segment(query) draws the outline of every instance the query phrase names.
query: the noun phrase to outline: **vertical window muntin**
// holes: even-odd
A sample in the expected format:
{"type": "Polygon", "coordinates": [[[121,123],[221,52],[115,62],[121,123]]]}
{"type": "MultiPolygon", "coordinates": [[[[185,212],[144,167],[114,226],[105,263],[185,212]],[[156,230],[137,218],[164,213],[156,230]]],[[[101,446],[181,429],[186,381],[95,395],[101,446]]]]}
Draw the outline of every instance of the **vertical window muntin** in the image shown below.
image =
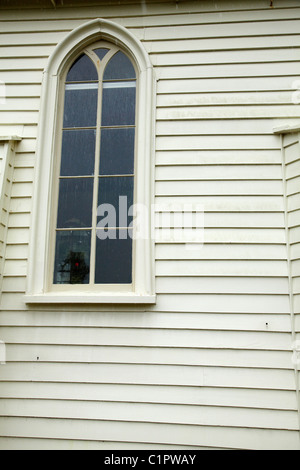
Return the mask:
{"type": "MultiPolygon", "coordinates": [[[[136,144],[137,136],[136,126],[137,120],[136,112],[137,108],[138,84],[138,75],[134,61],[127,55],[125,51],[109,43],[101,42],[83,50],[75,59],[73,58],[62,78],[62,88],[61,99],[64,104],[66,90],[75,89],[88,82],[88,88],[94,89],[97,83],[97,113],[96,126],[64,128],[64,105],[60,111],[59,141],[58,156],[56,168],[56,178],[55,199],[53,219],[56,228],[52,231],[51,268],[48,284],[51,284],[51,290],[73,290],[75,285],[80,285],[80,290],[89,290],[94,287],[103,290],[134,291],[134,247],[132,243],[131,266],[131,282],[122,283],[116,282],[95,282],[96,261],[97,257],[96,247],[97,243],[97,212],[100,192],[99,187],[101,179],[116,178],[120,177],[133,179],[133,203],[135,199],[136,144]],[[67,234],[90,232],[91,240],[90,247],[89,282],[84,281],[80,283],[57,283],[55,277],[56,252],[57,236],[60,232],[67,234]],[[93,178],[92,222],[90,227],[70,227],[64,228],[56,226],[59,219],[59,187],[61,180],[91,179],[93,178]],[[93,174],[81,176],[77,175],[66,176],[61,174],[62,150],[63,134],[67,131],[75,131],[75,129],[79,132],[83,130],[95,130],[95,146],[94,169],[93,174]],[[119,129],[134,129],[133,169],[132,175],[124,172],[119,175],[101,174],[101,142],[103,130],[116,130],[119,129]],[[135,91],[134,124],[102,125],[102,112],[103,90],[110,87],[117,88],[124,83],[124,87],[129,84],[135,91]],[[73,81],[71,88],[66,79],[72,66],[82,54],[87,55],[93,62],[98,74],[98,81],[73,81]],[[116,56],[120,52],[128,57],[134,69],[135,78],[103,80],[106,68],[112,58],[116,56]],[[95,53],[96,49],[107,49],[102,58],[95,53]]],[[[132,229],[121,226],[109,227],[109,229],[124,233],[124,228],[132,233],[132,229]]]]}

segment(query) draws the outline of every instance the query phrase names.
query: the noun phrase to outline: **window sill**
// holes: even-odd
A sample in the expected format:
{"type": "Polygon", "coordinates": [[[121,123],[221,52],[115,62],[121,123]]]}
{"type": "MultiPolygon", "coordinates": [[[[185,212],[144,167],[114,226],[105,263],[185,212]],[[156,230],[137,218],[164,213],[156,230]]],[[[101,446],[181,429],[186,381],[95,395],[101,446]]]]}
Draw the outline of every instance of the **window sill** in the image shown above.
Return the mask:
{"type": "Polygon", "coordinates": [[[24,299],[26,304],[154,304],[156,301],[156,295],[140,295],[132,293],[127,294],[120,293],[105,295],[99,294],[71,293],[52,293],[32,295],[25,295],[24,299]]]}

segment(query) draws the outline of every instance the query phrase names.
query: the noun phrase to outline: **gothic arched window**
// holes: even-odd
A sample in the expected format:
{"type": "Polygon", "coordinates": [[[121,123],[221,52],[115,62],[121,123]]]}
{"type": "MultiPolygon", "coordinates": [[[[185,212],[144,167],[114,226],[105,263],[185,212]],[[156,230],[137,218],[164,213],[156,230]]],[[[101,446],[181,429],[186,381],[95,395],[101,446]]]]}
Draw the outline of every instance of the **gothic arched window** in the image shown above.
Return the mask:
{"type": "Polygon", "coordinates": [[[153,243],[151,228],[151,208],[153,197],[154,101],[154,86],[153,67],[141,43],[124,28],[109,21],[97,19],[81,26],[69,34],[55,50],[44,73],[37,151],[37,166],[34,197],[33,222],[30,245],[30,258],[27,293],[25,297],[26,303],[155,303],[153,243]],[[136,221],[141,209],[143,213],[137,225],[136,221]],[[139,236],[135,237],[138,224],[140,232],[139,236]]]}

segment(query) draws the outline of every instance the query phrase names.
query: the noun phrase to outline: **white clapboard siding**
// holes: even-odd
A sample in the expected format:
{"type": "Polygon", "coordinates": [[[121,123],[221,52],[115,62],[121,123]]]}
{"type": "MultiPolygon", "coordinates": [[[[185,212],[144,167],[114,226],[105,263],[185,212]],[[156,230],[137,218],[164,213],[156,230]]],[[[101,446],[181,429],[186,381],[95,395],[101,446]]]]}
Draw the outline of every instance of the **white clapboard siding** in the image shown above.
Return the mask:
{"type": "Polygon", "coordinates": [[[17,137],[0,137],[0,296],[1,294],[5,262],[7,238],[9,223],[9,215],[11,191],[13,182],[13,169],[15,153],[15,141],[20,139],[17,137]]]}
{"type": "Polygon", "coordinates": [[[293,93],[298,92],[300,50],[299,45],[300,8],[298,0],[277,0],[272,7],[260,0],[223,0],[216,6],[209,0],[176,2],[144,1],[121,1],[89,6],[89,2],[82,2],[80,7],[38,8],[7,9],[0,5],[0,81],[5,82],[6,100],[0,104],[0,135],[21,135],[10,176],[11,192],[6,204],[6,218],[1,217],[0,239],[3,255],[0,321],[0,340],[6,344],[6,365],[0,367],[0,449],[31,448],[154,449],[299,449],[299,408],[293,359],[291,315],[291,274],[295,314],[294,331],[300,333],[299,297],[300,287],[300,246],[299,145],[297,136],[285,135],[283,145],[285,160],[282,167],[282,138],[272,132],[274,127],[296,123],[300,108],[293,103],[293,93]],[[44,69],[54,48],[75,28],[93,19],[102,17],[123,26],[140,39],[152,62],[157,80],[155,162],[155,266],[157,303],[150,307],[125,305],[28,306],[23,302],[26,289],[40,102],[44,69]],[[177,219],[173,218],[169,232],[161,211],[187,204],[200,206],[204,216],[203,239],[195,246],[176,238],[177,219]]]}
{"type": "Polygon", "coordinates": [[[290,266],[292,306],[294,315],[294,326],[296,337],[300,330],[299,319],[300,313],[299,292],[300,270],[300,234],[299,230],[300,226],[300,202],[299,198],[300,192],[300,150],[299,133],[292,133],[283,136],[283,144],[285,171],[287,202],[287,221],[289,236],[289,248],[290,266]]]}

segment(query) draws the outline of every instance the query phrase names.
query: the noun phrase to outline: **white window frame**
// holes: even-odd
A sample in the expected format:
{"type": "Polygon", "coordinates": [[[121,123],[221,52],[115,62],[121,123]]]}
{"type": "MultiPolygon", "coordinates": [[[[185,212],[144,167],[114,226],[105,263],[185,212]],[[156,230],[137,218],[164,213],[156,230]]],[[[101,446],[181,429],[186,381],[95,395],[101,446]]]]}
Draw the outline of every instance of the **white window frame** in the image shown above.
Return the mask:
{"type": "Polygon", "coordinates": [[[34,183],[33,206],[27,286],[25,303],[61,303],[94,303],[112,303],[152,304],[156,302],[154,270],[154,241],[151,235],[152,209],[154,193],[155,92],[155,81],[153,68],[147,53],[138,39],[123,27],[107,20],[97,19],[87,23],[72,31],[56,48],[49,60],[48,66],[45,70],[43,76],[41,104],[37,146],[37,159],[34,183]],[[136,202],[146,208],[145,235],[134,240],[134,249],[133,266],[135,281],[130,291],[124,291],[124,287],[106,290],[105,285],[95,285],[93,290],[86,291],[77,285],[73,288],[69,286],[59,291],[52,290],[48,282],[50,267],[54,265],[49,258],[49,244],[53,221],[51,219],[51,204],[54,188],[55,149],[57,144],[57,119],[61,77],[66,65],[86,47],[102,40],[116,44],[131,56],[138,71],[137,109],[136,176],[135,186],[136,202]]]}

